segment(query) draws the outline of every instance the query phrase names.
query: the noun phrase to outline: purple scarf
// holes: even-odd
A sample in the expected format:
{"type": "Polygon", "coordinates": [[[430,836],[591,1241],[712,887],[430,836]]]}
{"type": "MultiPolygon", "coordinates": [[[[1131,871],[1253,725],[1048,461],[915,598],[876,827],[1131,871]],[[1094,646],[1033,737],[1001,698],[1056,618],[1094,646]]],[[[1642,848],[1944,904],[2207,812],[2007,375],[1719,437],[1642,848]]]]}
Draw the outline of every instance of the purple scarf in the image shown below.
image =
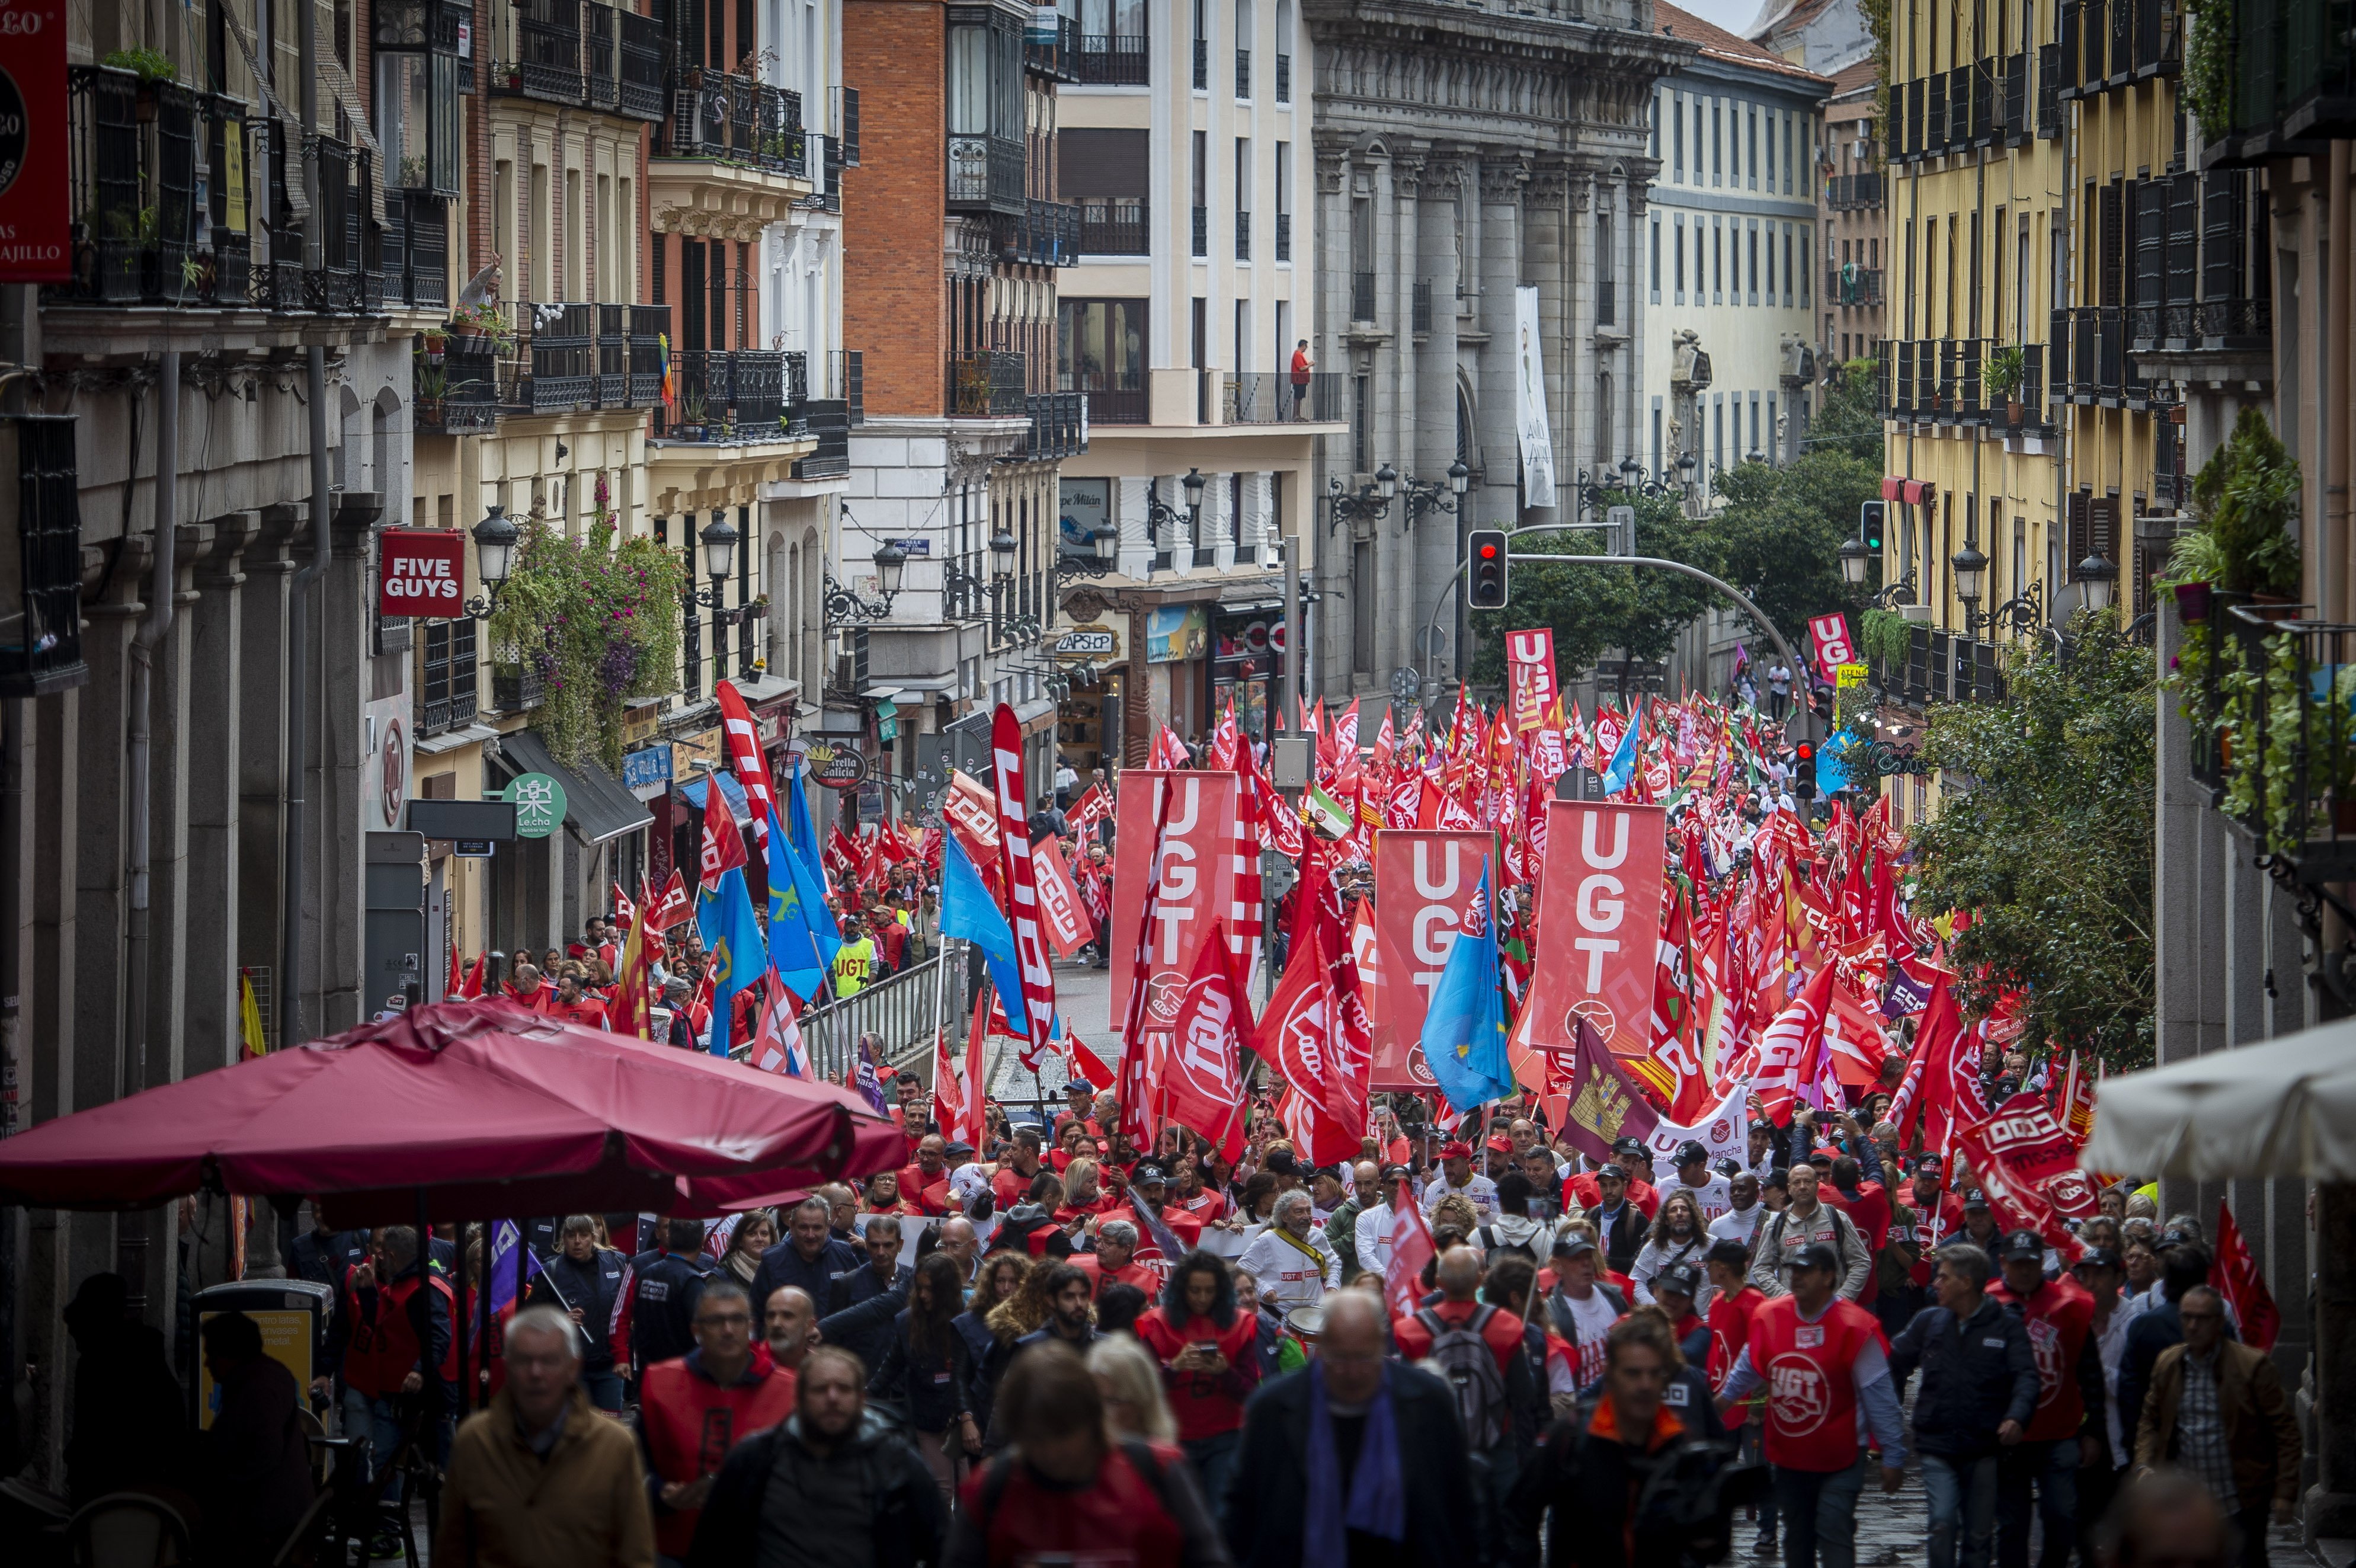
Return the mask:
{"type": "Polygon", "coordinates": [[[1346,1501],[1342,1495],[1341,1467],[1322,1363],[1312,1359],[1306,1370],[1311,1385],[1302,1561],[1306,1568],[1346,1568],[1348,1558],[1347,1531],[1354,1530],[1398,1542],[1406,1535],[1404,1491],[1388,1366],[1384,1367],[1381,1384],[1366,1410],[1365,1429],[1346,1501]]]}

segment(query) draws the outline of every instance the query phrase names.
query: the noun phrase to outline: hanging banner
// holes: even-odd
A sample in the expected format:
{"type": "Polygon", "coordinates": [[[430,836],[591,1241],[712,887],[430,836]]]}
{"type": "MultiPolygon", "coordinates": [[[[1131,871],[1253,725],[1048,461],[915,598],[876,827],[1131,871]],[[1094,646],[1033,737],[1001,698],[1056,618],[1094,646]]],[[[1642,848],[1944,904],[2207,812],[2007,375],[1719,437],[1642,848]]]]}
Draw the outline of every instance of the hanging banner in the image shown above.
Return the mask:
{"type": "Polygon", "coordinates": [[[1436,1086],[1419,1045],[1431,993],[1439,982],[1450,950],[1476,896],[1484,858],[1495,856],[1494,836],[1487,832],[1384,830],[1375,835],[1376,986],[1367,993],[1373,1021],[1374,1059],[1372,1088],[1376,1090],[1427,1090],[1436,1086]]]}
{"type": "Polygon", "coordinates": [[[1203,932],[1228,915],[1236,891],[1236,821],[1239,805],[1238,777],[1231,772],[1124,768],[1119,785],[1113,907],[1132,928],[1149,896],[1149,875],[1154,879],[1155,919],[1150,937],[1150,961],[1143,973],[1126,937],[1112,942],[1110,1016],[1116,1021],[1127,1018],[1132,988],[1141,982],[1148,987],[1143,1012],[1151,1028],[1164,1032],[1173,1028],[1203,932]],[[1149,867],[1163,790],[1171,791],[1159,866],[1149,867]]]}
{"type": "MultiPolygon", "coordinates": [[[[1657,1122],[1644,1136],[1654,1160],[1657,1181],[1665,1185],[1676,1176],[1676,1151],[1687,1140],[1702,1144],[1712,1165],[1724,1156],[1748,1166],[1748,1083],[1736,1085],[1723,1099],[1691,1125],[1683,1126],[1665,1121],[1657,1122]]],[[[1719,1217],[1711,1214],[1703,1216],[1706,1221],[1719,1217]]]]}
{"type": "Polygon", "coordinates": [[[1584,1019],[1614,1052],[1632,1057],[1647,1057],[1663,883],[1665,811],[1657,805],[1555,800],[1547,801],[1547,854],[1542,872],[1537,955],[1522,1037],[1542,1050],[1572,1049],[1576,1019],[1584,1019]]]}
{"type": "Polygon", "coordinates": [[[1555,507],[1555,463],[1544,376],[1538,289],[1533,285],[1515,288],[1516,371],[1515,412],[1524,491],[1523,505],[1529,509],[1555,507]]]}
{"type": "Polygon", "coordinates": [[[1808,623],[1814,642],[1816,668],[1820,674],[1856,662],[1857,659],[1845,614],[1834,613],[1812,618],[1808,623]]]}
{"type": "Polygon", "coordinates": [[[1052,835],[1041,840],[1033,853],[1033,865],[1040,909],[1046,936],[1059,957],[1067,959],[1094,938],[1095,928],[1081,903],[1080,895],[1058,848],[1057,840],[1052,835]]]}
{"type": "Polygon", "coordinates": [[[1021,972],[1022,997],[1006,999],[1010,1017],[1021,1012],[1018,1026],[1026,1031],[1030,1048],[1020,1057],[1025,1069],[1036,1074],[1039,1056],[1051,1042],[1056,1013],[1052,963],[1047,951],[1025,815],[1031,797],[1024,784],[1022,725],[1010,704],[1000,703],[992,718],[992,754],[1006,904],[1021,972]]]}
{"type": "Polygon", "coordinates": [[[1508,632],[1506,649],[1514,729],[1521,734],[1540,728],[1558,696],[1552,628],[1545,628],[1508,632]]]}

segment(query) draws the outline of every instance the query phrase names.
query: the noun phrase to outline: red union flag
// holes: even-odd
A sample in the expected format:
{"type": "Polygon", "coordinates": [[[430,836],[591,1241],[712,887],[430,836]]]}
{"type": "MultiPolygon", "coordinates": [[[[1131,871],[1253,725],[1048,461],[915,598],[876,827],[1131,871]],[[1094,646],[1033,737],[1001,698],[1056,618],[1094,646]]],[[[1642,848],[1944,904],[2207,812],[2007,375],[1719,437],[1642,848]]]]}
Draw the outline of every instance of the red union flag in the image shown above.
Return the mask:
{"type": "Polygon", "coordinates": [[[1808,623],[1814,642],[1818,673],[1827,675],[1837,671],[1840,665],[1857,662],[1845,615],[1840,612],[1812,618],[1808,623]]]}
{"type": "Polygon", "coordinates": [[[1665,815],[1663,807],[1629,803],[1556,800],[1547,801],[1546,836],[1548,849],[1541,873],[1537,947],[1523,1036],[1542,1050],[1572,1050],[1577,1020],[1585,1019],[1612,1049],[1625,1056],[1647,1057],[1662,897],[1665,815]]]}
{"type": "Polygon", "coordinates": [[[1475,899],[1483,860],[1494,854],[1494,836],[1487,832],[1387,830],[1376,835],[1375,854],[1376,966],[1380,984],[1370,991],[1374,1050],[1373,1088],[1377,1090],[1425,1091],[1436,1087],[1419,1046],[1431,990],[1438,983],[1455,937],[1475,899]]]}
{"type": "Polygon", "coordinates": [[[1241,1082],[1240,1047],[1251,1025],[1246,990],[1235,978],[1226,943],[1215,940],[1200,941],[1191,978],[1177,1016],[1162,1075],[1163,1111],[1168,1119],[1194,1130],[1232,1159],[1242,1148],[1244,1095],[1241,1082]]]}
{"type": "Polygon", "coordinates": [[[1035,1073],[1038,1057],[1050,1044],[1056,1010],[1053,969],[1045,942],[1030,842],[1025,827],[1027,799],[1023,779],[1022,725],[1010,705],[1001,703],[993,714],[992,751],[1006,904],[1021,974],[1023,1019],[1019,1025],[1031,1047],[1021,1054],[1024,1066],[1035,1073]]]}
{"type": "Polygon", "coordinates": [[[1095,936],[1094,925],[1081,905],[1080,895],[1053,836],[1048,836],[1033,847],[1033,863],[1039,905],[1048,939],[1060,957],[1068,958],[1095,936]]]}
{"type": "Polygon", "coordinates": [[[1551,628],[1508,632],[1506,647],[1513,729],[1524,733],[1541,727],[1558,695],[1551,628]]]}
{"type": "Polygon", "coordinates": [[[2036,1186],[2080,1165],[2076,1150],[2043,1100],[2034,1092],[2022,1091],[2007,1100],[1984,1120],[1970,1127],[1965,1134],[2003,1160],[2019,1179],[2036,1186]]]}
{"type": "Polygon", "coordinates": [[[454,618],[464,615],[464,563],[466,537],[455,530],[391,529],[381,533],[379,575],[380,615],[393,617],[454,618]]]}
{"type": "Polygon", "coordinates": [[[1336,998],[1323,939],[1313,923],[1294,943],[1288,966],[1270,997],[1258,1031],[1258,1049],[1289,1086],[1279,1113],[1312,1165],[1326,1165],[1356,1157],[1364,1127],[1337,1122],[1330,1109],[1344,1047],[1336,998]]]}
{"type": "Polygon", "coordinates": [[[1152,928],[1146,934],[1150,960],[1141,974],[1138,954],[1126,939],[1115,940],[1111,956],[1111,1017],[1128,1018],[1132,990],[1143,983],[1144,1029],[1163,1034],[1173,1027],[1204,931],[1229,918],[1235,893],[1234,822],[1238,807],[1238,779],[1236,774],[1191,769],[1167,769],[1125,768],[1119,780],[1113,908],[1116,921],[1134,920],[1152,896],[1152,928]],[[1158,863],[1155,854],[1157,819],[1163,822],[1158,863]]]}
{"type": "Polygon", "coordinates": [[[999,822],[994,800],[977,780],[961,772],[953,774],[949,787],[940,791],[939,805],[943,821],[995,892],[999,862],[999,822]]]}

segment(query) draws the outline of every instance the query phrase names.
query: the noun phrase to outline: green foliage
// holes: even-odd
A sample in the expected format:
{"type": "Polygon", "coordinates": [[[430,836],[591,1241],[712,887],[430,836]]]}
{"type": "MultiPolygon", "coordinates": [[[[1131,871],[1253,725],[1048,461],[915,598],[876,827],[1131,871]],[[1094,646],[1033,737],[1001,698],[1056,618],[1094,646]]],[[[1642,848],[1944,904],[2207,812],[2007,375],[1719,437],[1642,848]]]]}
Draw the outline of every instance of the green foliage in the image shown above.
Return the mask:
{"type": "Polygon", "coordinates": [[[2192,485],[2192,510],[2214,542],[2218,576],[2207,579],[2230,591],[2286,596],[2297,594],[2301,585],[2301,555],[2297,535],[2301,480],[2299,467],[2256,407],[2245,406],[2231,437],[2202,467],[2192,485]]]}
{"type": "Polygon", "coordinates": [[[169,57],[157,50],[145,47],[111,50],[100,62],[105,67],[128,70],[137,74],[142,81],[150,83],[174,81],[177,76],[177,68],[169,57]]]}
{"type": "Polygon", "coordinates": [[[1933,707],[1921,753],[1943,773],[1946,796],[1937,817],[1914,830],[1912,839],[1923,908],[1971,910],[1972,923],[1953,944],[1967,1005],[1987,1005],[1998,987],[2019,987],[2028,996],[2029,1043],[2093,1050],[2115,1069],[2149,1064],[2153,1055],[2154,952],[2152,933],[2155,714],[2153,654],[2121,637],[2115,610],[2078,618],[2066,658],[2045,652],[2017,660],[2008,675],[2009,700],[2002,704],[1956,703],[1933,707]]]}
{"type": "Polygon", "coordinates": [[[515,564],[489,627],[496,660],[541,675],[545,699],[535,721],[552,755],[570,764],[592,756],[616,773],[621,767],[623,714],[627,700],[660,694],[677,686],[684,571],[678,556],[649,537],[633,536],[616,542],[613,515],[605,511],[581,538],[569,538],[539,518],[525,519],[515,564]]]}
{"type": "MultiPolygon", "coordinates": [[[[1515,564],[1512,569],[1512,607],[1505,612],[1475,612],[1470,622],[1480,641],[1470,672],[1474,683],[1500,684],[1504,680],[1504,634],[1510,629],[1549,626],[1554,631],[1557,669],[1566,673],[1586,671],[1610,650],[1624,650],[1627,657],[1653,661],[1665,657],[1681,628],[1718,602],[1718,596],[1703,583],[1656,569],[1620,567],[1551,567],[1515,564]]],[[[1706,523],[1687,519],[1676,499],[1623,497],[1637,509],[1636,548],[1639,554],[1685,561],[1712,570],[1706,523]]],[[[1513,542],[1515,553],[1601,556],[1604,551],[1600,534],[1585,533],[1541,535],[1513,542]]]]}
{"type": "Polygon", "coordinates": [[[1869,465],[1879,465],[1883,454],[1884,434],[1878,393],[1878,364],[1870,359],[1857,359],[1839,365],[1819,396],[1818,406],[1810,424],[1809,446],[1815,452],[1842,452],[1869,465]]]}
{"type": "Polygon", "coordinates": [[[1911,652],[1913,623],[1896,612],[1869,608],[1861,612],[1858,618],[1858,642],[1869,661],[1885,666],[1903,666],[1911,652]]]}
{"type": "Polygon", "coordinates": [[[2233,35],[2237,20],[2235,0],[2185,0],[2184,9],[2187,32],[2184,59],[2179,91],[2186,106],[2194,113],[2204,139],[2214,140],[2224,136],[2233,126],[2233,35]]]}
{"type": "Polygon", "coordinates": [[[1984,372],[1987,391],[1993,397],[2010,400],[2021,387],[2026,372],[2025,352],[2019,346],[2007,345],[1995,349],[1989,356],[1984,372]]]}
{"type": "Polygon", "coordinates": [[[1841,544],[1855,535],[1861,503],[1879,494],[1879,434],[1876,420],[1873,460],[1861,459],[1844,449],[1821,446],[1782,469],[1749,463],[1724,475],[1719,485],[1725,502],[1707,531],[1718,564],[1698,561],[1750,596],[1798,650],[1810,616],[1862,608],[1863,591],[1845,584],[1837,555],[1841,544]]]}
{"type": "Polygon", "coordinates": [[[1872,56],[1877,67],[1875,111],[1877,134],[1876,166],[1885,166],[1890,130],[1890,0],[1859,0],[1859,8],[1873,41],[1872,56]]]}

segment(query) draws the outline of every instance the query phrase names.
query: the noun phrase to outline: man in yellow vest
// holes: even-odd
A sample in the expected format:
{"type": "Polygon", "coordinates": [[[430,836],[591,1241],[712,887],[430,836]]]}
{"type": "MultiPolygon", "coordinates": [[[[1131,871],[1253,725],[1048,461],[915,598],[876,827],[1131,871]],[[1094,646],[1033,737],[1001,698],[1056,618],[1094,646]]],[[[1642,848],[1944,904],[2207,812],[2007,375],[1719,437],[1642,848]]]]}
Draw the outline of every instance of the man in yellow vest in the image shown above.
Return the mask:
{"type": "Polygon", "coordinates": [[[876,962],[876,950],[873,940],[865,933],[860,918],[854,914],[843,917],[841,928],[843,940],[833,965],[836,996],[840,998],[853,995],[869,983],[876,962]]]}

